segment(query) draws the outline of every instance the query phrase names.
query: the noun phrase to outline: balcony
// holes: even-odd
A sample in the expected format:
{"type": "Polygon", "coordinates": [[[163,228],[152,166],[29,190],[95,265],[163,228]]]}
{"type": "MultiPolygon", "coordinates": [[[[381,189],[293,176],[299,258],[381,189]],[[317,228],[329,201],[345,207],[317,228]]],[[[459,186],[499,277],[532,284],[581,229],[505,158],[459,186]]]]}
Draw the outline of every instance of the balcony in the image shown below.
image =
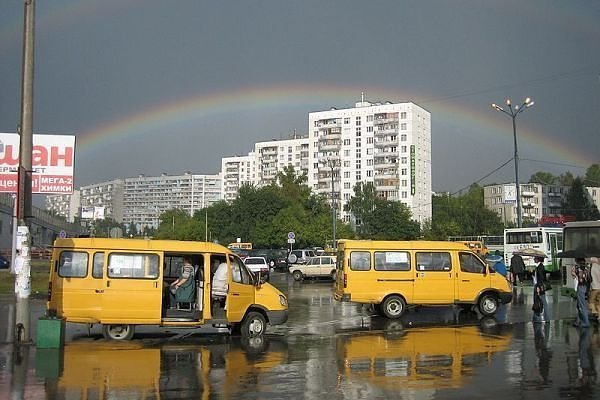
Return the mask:
{"type": "Polygon", "coordinates": [[[341,119],[332,119],[328,120],[321,120],[317,122],[317,126],[320,128],[324,128],[341,127],[341,119]]]}
{"type": "Polygon", "coordinates": [[[384,129],[378,130],[374,130],[374,135],[377,136],[395,134],[396,136],[399,132],[398,128],[386,128],[384,129]]]}
{"type": "Polygon", "coordinates": [[[318,150],[321,151],[335,151],[339,150],[341,146],[340,142],[336,142],[332,143],[328,142],[319,142],[319,146],[318,150]]]}
{"type": "Polygon", "coordinates": [[[341,138],[341,132],[326,131],[321,135],[320,135],[318,139],[320,143],[322,141],[332,140],[339,141],[341,138]]]}
{"type": "Polygon", "coordinates": [[[536,196],[536,193],[532,191],[522,191],[521,193],[522,197],[532,197],[536,196]]]}
{"type": "Polygon", "coordinates": [[[373,124],[375,125],[379,125],[389,123],[397,123],[399,120],[397,115],[393,116],[388,116],[377,118],[377,115],[374,119],[373,124]]]}

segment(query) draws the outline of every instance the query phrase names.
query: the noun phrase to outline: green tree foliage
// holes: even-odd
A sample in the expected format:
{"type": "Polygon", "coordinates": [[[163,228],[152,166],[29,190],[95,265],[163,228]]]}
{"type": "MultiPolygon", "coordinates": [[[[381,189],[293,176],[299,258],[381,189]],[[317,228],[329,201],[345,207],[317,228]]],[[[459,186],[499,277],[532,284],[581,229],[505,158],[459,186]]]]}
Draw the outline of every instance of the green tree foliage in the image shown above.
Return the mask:
{"type": "Polygon", "coordinates": [[[550,185],[554,184],[558,181],[558,177],[557,177],[550,173],[541,171],[538,171],[530,177],[529,182],[530,183],[538,183],[544,185],[550,185]]]}
{"type": "Polygon", "coordinates": [[[574,180],[565,200],[562,205],[563,209],[563,214],[576,216],[575,217],[577,221],[597,220],[600,219],[600,213],[597,207],[593,204],[581,178],[577,177],[574,180]]]}
{"type": "MultiPolygon", "coordinates": [[[[331,216],[331,209],[325,197],[314,195],[305,183],[306,175],[296,175],[293,167],[286,167],[283,173],[278,174],[276,183],[263,187],[244,185],[240,188],[237,198],[229,203],[221,201],[205,209],[198,210],[192,218],[181,210],[171,210],[161,216],[160,224],[155,237],[185,240],[202,240],[217,241],[222,244],[234,242],[239,238],[244,242],[252,242],[255,248],[274,248],[287,247],[287,233],[293,231],[296,235],[295,247],[322,246],[331,240],[332,221],[331,216]]],[[[336,236],[347,235],[351,230],[347,225],[337,220],[336,236]]]]}
{"type": "Polygon", "coordinates": [[[377,196],[373,183],[370,182],[365,184],[359,183],[354,187],[354,196],[348,201],[348,208],[357,219],[357,234],[360,239],[397,240],[416,239],[420,234],[420,228],[419,224],[411,219],[411,212],[405,204],[398,202],[392,202],[377,196]]]}
{"type": "Polygon", "coordinates": [[[474,184],[470,188],[468,193],[462,196],[440,195],[434,195],[432,198],[432,220],[425,225],[423,231],[423,236],[428,239],[433,240],[445,240],[450,236],[477,235],[501,235],[504,227],[500,218],[495,212],[485,208],[483,200],[483,189],[481,186],[474,184]]]}
{"type": "Polygon", "coordinates": [[[584,183],[585,186],[589,186],[600,187],[600,164],[592,164],[586,171],[584,183]]]}

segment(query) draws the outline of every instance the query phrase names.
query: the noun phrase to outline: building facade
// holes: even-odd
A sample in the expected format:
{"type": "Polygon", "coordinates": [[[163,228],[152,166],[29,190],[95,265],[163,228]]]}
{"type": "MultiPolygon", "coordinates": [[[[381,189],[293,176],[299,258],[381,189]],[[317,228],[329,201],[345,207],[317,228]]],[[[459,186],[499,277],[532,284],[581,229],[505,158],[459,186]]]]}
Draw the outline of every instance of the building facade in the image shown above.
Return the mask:
{"type": "Polygon", "coordinates": [[[93,207],[100,207],[104,209],[103,218],[113,218],[117,223],[122,223],[124,218],[123,198],[124,192],[124,179],[117,179],[115,180],[107,181],[81,187],[79,190],[80,194],[80,213],[82,208],[93,207]]]}
{"type": "Polygon", "coordinates": [[[81,205],[80,200],[80,190],[74,190],[72,194],[65,194],[47,195],[45,199],[45,209],[52,215],[58,215],[64,217],[69,222],[73,223],[76,217],[80,217],[80,209],[81,205]]]}
{"type": "Polygon", "coordinates": [[[374,103],[361,101],[352,108],[313,112],[309,113],[309,163],[308,184],[314,191],[334,198],[334,203],[338,213],[344,221],[352,223],[352,216],[344,207],[354,194],[354,188],[357,183],[373,183],[378,196],[388,200],[402,202],[411,210],[414,220],[421,222],[431,218],[431,197],[432,193],[431,172],[431,120],[430,113],[414,103],[374,103]]]}
{"type": "MultiPolygon", "coordinates": [[[[570,190],[570,186],[554,185],[544,185],[537,183],[528,183],[524,184],[520,184],[522,221],[538,222],[543,217],[558,217],[562,215],[562,204],[570,190]]],[[[484,206],[497,213],[505,225],[510,224],[517,225],[518,216],[517,212],[516,189],[516,184],[514,182],[509,183],[489,185],[484,187],[484,206]]],[[[586,187],[589,194],[590,198],[597,207],[600,203],[600,188],[596,187],[586,187]]]]}
{"type": "Polygon", "coordinates": [[[128,226],[133,224],[139,233],[148,228],[157,228],[159,224],[159,218],[162,213],[172,209],[180,209],[193,216],[196,211],[209,206],[221,200],[222,186],[222,180],[221,175],[198,175],[187,173],[183,175],[171,176],[165,174],[151,177],[142,176],[124,179],[123,194],[123,223],[128,226]]]}

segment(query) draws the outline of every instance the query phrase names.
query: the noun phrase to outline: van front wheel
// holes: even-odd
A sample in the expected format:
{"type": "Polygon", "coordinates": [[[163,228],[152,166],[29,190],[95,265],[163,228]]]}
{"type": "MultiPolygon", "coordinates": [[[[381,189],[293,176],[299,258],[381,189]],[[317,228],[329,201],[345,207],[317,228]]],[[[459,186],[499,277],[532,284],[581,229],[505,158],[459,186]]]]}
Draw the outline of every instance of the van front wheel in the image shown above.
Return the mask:
{"type": "Polygon", "coordinates": [[[254,311],[247,314],[242,323],[241,328],[241,332],[242,336],[249,337],[253,337],[263,335],[266,329],[266,318],[260,313],[254,311]]]}
{"type": "Polygon", "coordinates": [[[401,297],[394,295],[387,297],[381,305],[382,311],[387,318],[394,319],[399,318],[403,313],[406,307],[405,301],[401,297]]]}
{"type": "Polygon", "coordinates": [[[481,313],[485,316],[491,316],[495,314],[498,308],[498,300],[495,295],[489,294],[484,294],[479,301],[479,309],[481,313]]]}
{"type": "Polygon", "coordinates": [[[299,281],[301,281],[303,279],[303,275],[301,271],[297,270],[293,272],[293,276],[294,280],[299,281]]]}
{"type": "Polygon", "coordinates": [[[134,326],[127,324],[104,324],[103,327],[103,335],[106,339],[117,340],[129,340],[133,338],[134,332],[134,326]]]}

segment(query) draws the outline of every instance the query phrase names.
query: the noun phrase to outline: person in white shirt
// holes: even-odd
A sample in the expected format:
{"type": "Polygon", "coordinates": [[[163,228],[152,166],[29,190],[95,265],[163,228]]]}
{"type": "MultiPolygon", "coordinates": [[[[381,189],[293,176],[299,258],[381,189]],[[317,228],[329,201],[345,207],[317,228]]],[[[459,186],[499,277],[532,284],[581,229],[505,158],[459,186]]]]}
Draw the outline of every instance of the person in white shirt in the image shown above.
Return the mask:
{"type": "Polygon", "coordinates": [[[227,266],[226,262],[221,262],[217,268],[213,276],[211,293],[213,298],[223,298],[227,296],[228,287],[227,266]]]}
{"type": "Polygon", "coordinates": [[[592,276],[591,285],[591,289],[589,299],[589,304],[592,315],[597,318],[600,311],[600,265],[599,261],[597,257],[590,257],[591,278],[592,276]]]}

